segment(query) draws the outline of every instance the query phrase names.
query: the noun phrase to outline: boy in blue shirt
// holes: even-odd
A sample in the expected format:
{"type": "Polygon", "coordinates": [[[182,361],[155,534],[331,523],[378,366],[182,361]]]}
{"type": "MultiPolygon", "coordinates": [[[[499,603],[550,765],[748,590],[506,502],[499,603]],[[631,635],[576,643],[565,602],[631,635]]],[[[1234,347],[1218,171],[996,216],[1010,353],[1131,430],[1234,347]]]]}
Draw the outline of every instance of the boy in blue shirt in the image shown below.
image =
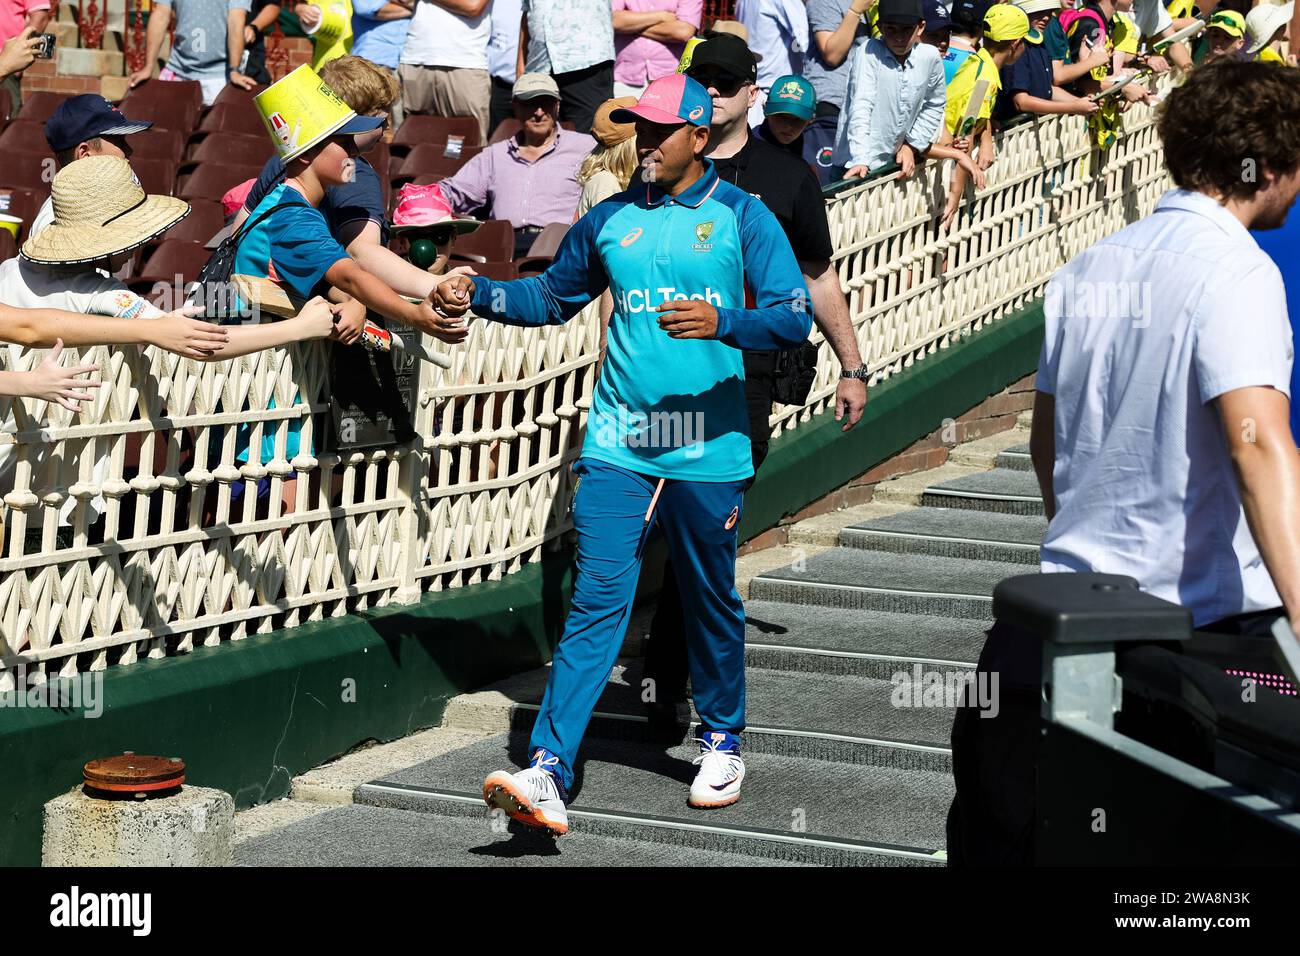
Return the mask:
{"type": "Polygon", "coordinates": [[[1030,27],[1023,55],[1000,71],[1002,84],[994,114],[1000,123],[1022,113],[1040,115],[1063,114],[1091,115],[1099,109],[1095,101],[1075,96],[1055,84],[1054,76],[1054,59],[1047,43],[1047,30],[1050,24],[1059,24],[1055,16],[1061,6],[1060,0],[1022,0],[1017,4],[1027,15],[1030,27]]]}
{"type": "Polygon", "coordinates": [[[581,738],[619,650],[634,597],[644,543],[654,522],[661,522],[677,573],[685,615],[694,700],[701,721],[699,766],[688,800],[693,807],[722,807],[738,800],[744,773],[738,738],[744,724],[744,610],[734,584],[736,535],[746,480],[753,472],[744,388],[742,349],[775,349],[801,344],[811,328],[808,292],[792,250],[775,216],[751,195],[721,179],[705,157],[713,105],[706,88],[681,73],[653,81],[635,107],[610,114],[613,122],[634,122],[646,180],[601,203],[571,227],[552,266],[539,277],[504,283],[462,275],[437,287],[433,299],[454,324],[471,306],[476,315],[511,325],[564,323],[608,287],[615,301],[602,372],[596,384],[581,457],[573,469],[580,479],[573,512],[578,541],[576,590],[531,739],[532,765],[519,773],[495,772],[484,781],[484,800],[526,824],[558,834],[567,832],[567,795],[581,738]]]}

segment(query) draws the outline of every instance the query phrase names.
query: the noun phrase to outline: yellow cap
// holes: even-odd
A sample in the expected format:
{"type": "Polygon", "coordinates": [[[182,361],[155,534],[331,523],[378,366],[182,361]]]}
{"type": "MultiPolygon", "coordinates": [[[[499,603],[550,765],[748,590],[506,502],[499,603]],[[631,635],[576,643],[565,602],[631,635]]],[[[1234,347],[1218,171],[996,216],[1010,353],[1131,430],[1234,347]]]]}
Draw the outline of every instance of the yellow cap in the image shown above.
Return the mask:
{"type": "Polygon", "coordinates": [[[357,115],[309,66],[302,65],[254,97],[254,102],[273,141],[280,159],[286,163],[342,129],[357,115]]]}
{"type": "Polygon", "coordinates": [[[1231,10],[1219,10],[1211,15],[1207,25],[1207,29],[1219,29],[1233,37],[1240,38],[1244,36],[1246,31],[1245,18],[1238,12],[1231,10]]]}
{"type": "Polygon", "coordinates": [[[983,21],[984,27],[983,35],[985,39],[996,41],[1007,41],[1027,37],[1030,32],[1028,17],[1023,10],[1011,3],[995,3],[986,13],[983,21]]]}

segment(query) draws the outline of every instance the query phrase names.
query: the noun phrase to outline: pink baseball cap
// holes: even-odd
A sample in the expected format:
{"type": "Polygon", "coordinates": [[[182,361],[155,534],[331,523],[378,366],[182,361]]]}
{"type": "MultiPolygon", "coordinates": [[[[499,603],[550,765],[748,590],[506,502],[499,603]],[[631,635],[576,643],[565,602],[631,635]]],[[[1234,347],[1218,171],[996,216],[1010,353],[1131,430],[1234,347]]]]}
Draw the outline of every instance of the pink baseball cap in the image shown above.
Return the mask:
{"type": "Polygon", "coordinates": [[[609,115],[612,122],[619,123],[630,123],[639,118],[655,123],[669,125],[680,125],[686,123],[702,127],[711,125],[712,111],[712,100],[704,86],[684,74],[672,73],[651,82],[635,106],[616,110],[609,115]]]}
{"type": "Polygon", "coordinates": [[[393,215],[393,227],[395,232],[446,224],[454,225],[457,234],[471,232],[481,224],[477,219],[454,216],[452,207],[443,194],[438,184],[418,185],[407,183],[400,188],[398,202],[393,215]]]}

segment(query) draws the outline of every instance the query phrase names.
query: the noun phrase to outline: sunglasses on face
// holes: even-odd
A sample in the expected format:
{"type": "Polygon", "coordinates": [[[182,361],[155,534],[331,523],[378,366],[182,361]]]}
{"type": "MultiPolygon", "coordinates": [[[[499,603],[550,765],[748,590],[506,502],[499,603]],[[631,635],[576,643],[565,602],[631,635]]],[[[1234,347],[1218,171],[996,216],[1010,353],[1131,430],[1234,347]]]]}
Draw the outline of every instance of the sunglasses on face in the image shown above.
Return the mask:
{"type": "Polygon", "coordinates": [[[731,96],[735,94],[746,80],[726,72],[700,71],[688,73],[691,77],[705,87],[717,89],[721,96],[731,96]]]}

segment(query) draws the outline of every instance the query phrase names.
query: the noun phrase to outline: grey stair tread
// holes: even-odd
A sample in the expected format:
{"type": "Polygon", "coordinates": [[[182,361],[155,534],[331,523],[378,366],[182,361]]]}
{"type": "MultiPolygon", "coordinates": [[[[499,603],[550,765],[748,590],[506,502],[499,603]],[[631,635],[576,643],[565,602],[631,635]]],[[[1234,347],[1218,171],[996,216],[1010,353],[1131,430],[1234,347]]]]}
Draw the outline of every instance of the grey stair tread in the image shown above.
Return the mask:
{"type": "Polygon", "coordinates": [[[1039,546],[1048,525],[1043,516],[1030,516],[934,507],[919,507],[849,526],[845,531],[881,532],[922,536],[946,537],[972,541],[986,541],[1039,546]]]}
{"type": "Polygon", "coordinates": [[[746,602],[746,642],[751,645],[772,645],[903,657],[975,662],[983,645],[988,622],[893,612],[825,607],[753,600],[746,602]]]}
{"type": "MultiPolygon", "coordinates": [[[[751,666],[746,670],[746,721],[754,727],[778,728],[948,747],[953,712],[947,708],[898,708],[890,700],[895,686],[888,680],[832,674],[770,670],[751,666]]],[[[604,689],[595,709],[600,713],[642,716],[646,713],[642,700],[642,662],[638,659],[628,664],[604,689]]],[[[515,702],[533,706],[539,705],[543,688],[538,686],[515,702]]],[[[900,662],[890,673],[910,672],[910,665],[900,662]]],[[[592,731],[597,735],[605,728],[593,724],[592,731]]]]}
{"type": "Polygon", "coordinates": [[[1003,450],[1002,454],[1021,456],[1028,456],[1030,453],[1030,445],[1026,442],[1008,447],[1003,450]]]}
{"type": "Polygon", "coordinates": [[[758,575],[751,584],[751,594],[759,582],[766,580],[786,581],[800,584],[813,583],[840,587],[916,593],[986,597],[991,595],[996,584],[1006,577],[1025,573],[1025,566],[1006,562],[986,561],[927,555],[887,553],[840,547],[807,558],[800,570],[792,565],[758,575]]]}
{"type": "Polygon", "coordinates": [[[376,806],[350,805],[320,814],[243,843],[234,850],[235,864],[242,866],[672,866],[796,865],[782,861],[591,833],[558,841],[511,826],[508,832],[493,832],[486,808],[478,815],[450,816],[376,806]]]}
{"type": "MultiPolygon", "coordinates": [[[[753,753],[746,755],[746,780],[740,802],[729,807],[707,811],[693,810],[685,802],[696,769],[690,761],[699,751],[692,743],[667,749],[619,741],[588,739],[581,750],[571,806],[576,809],[627,813],[692,824],[778,832],[932,850],[945,847],[945,819],[953,794],[952,778],[944,773],[874,767],[753,753]]],[[[483,779],[492,771],[522,766],[528,757],[528,739],[523,733],[501,734],[383,778],[376,788],[363,787],[356,792],[357,802],[380,803],[404,798],[379,787],[415,787],[479,795],[483,779]]],[[[575,821],[574,836],[581,824],[575,821]]]]}
{"type": "Polygon", "coordinates": [[[988,471],[964,476],[939,483],[926,489],[924,493],[938,495],[956,493],[972,495],[1027,498],[1041,501],[1041,493],[1035,476],[1032,472],[1005,468],[995,468],[988,471]]]}

